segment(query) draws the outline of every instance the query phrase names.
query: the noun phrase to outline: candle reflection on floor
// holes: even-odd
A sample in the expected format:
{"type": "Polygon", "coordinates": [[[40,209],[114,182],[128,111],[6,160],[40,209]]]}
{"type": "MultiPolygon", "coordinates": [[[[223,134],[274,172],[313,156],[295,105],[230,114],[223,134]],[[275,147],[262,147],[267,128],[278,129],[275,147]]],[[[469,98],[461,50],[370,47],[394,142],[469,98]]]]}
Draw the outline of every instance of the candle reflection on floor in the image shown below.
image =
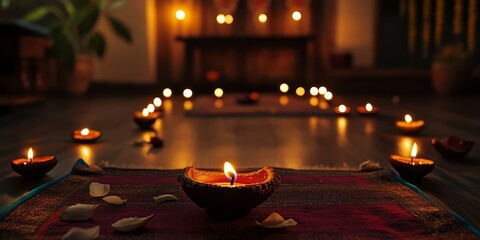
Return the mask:
{"type": "Polygon", "coordinates": [[[338,117],[336,121],[337,133],[338,139],[342,142],[346,140],[346,134],[348,122],[347,118],[343,117],[338,117]]]}
{"type": "Polygon", "coordinates": [[[399,155],[404,156],[409,156],[411,152],[412,147],[414,143],[414,139],[410,137],[407,137],[404,136],[400,137],[399,141],[397,141],[397,151],[399,155]]]}
{"type": "Polygon", "coordinates": [[[85,144],[86,145],[79,145],[78,149],[78,153],[79,157],[83,159],[87,164],[91,164],[94,163],[94,156],[93,151],[92,151],[90,146],[85,144]]]}

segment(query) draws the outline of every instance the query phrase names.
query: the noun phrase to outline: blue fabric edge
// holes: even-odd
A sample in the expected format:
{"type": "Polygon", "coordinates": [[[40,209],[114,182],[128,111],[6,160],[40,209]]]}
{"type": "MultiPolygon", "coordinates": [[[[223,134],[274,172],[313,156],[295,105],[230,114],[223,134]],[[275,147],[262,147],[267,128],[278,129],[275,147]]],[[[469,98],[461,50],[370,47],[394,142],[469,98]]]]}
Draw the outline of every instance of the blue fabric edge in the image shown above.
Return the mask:
{"type": "MultiPolygon", "coordinates": [[[[420,189],[416,186],[406,181],[397,174],[392,168],[388,168],[391,174],[394,179],[422,196],[430,202],[436,206],[441,207],[440,205],[427,194],[420,189]]],[[[480,238],[480,233],[479,229],[476,228],[470,224],[463,218],[453,211],[451,210],[446,209],[450,215],[451,215],[457,219],[461,224],[473,234],[480,238]]]]}
{"type": "Polygon", "coordinates": [[[15,210],[18,206],[22,204],[44,190],[67,178],[72,175],[75,168],[77,166],[89,167],[89,165],[82,159],[78,159],[80,160],[77,160],[69,173],[63,176],[58,177],[39,186],[35,188],[20,198],[11,203],[4,208],[0,211],[0,222],[4,220],[9,214],[11,211],[15,210]]]}

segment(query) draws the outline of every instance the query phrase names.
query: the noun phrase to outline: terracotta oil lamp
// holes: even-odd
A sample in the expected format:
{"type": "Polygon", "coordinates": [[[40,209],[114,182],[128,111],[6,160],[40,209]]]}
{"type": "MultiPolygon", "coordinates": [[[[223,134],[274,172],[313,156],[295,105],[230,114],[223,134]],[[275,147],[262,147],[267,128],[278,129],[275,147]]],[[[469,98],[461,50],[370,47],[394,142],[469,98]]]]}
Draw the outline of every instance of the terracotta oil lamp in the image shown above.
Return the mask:
{"type": "Polygon", "coordinates": [[[378,108],[369,103],[368,103],[364,106],[358,106],[357,108],[357,112],[362,115],[369,116],[376,115],[378,112],[378,108]]]}
{"type": "Polygon", "coordinates": [[[231,219],[243,216],[250,212],[250,210],[261,204],[270,197],[280,183],[280,178],[271,167],[265,167],[255,172],[241,173],[237,174],[233,167],[227,161],[224,166],[224,172],[214,171],[200,170],[193,167],[186,167],[178,177],[178,180],[187,196],[200,207],[205,209],[207,213],[214,217],[224,219],[231,219]]]}
{"type": "Polygon", "coordinates": [[[342,104],[343,105],[340,105],[334,109],[335,113],[338,115],[344,116],[349,114],[350,112],[350,107],[346,106],[342,104]]]}
{"type": "Polygon", "coordinates": [[[86,128],[85,128],[81,130],[74,130],[72,134],[72,139],[76,142],[86,143],[90,143],[95,141],[101,137],[101,132],[99,131],[86,128]]]}
{"type": "Polygon", "coordinates": [[[237,99],[237,103],[243,105],[253,105],[258,104],[258,103],[260,99],[260,94],[257,92],[252,92],[247,95],[247,96],[237,99]]]}
{"type": "Polygon", "coordinates": [[[457,137],[451,136],[451,137],[439,139],[435,138],[431,139],[431,143],[434,147],[444,158],[452,160],[460,160],[464,158],[473,147],[475,141],[471,140],[467,140],[457,137]]]}
{"type": "Polygon", "coordinates": [[[134,116],[134,120],[137,125],[142,129],[150,129],[151,127],[159,117],[160,116],[158,112],[154,112],[150,113],[147,108],[144,108],[142,112],[135,112],[134,116]]]}
{"type": "Polygon", "coordinates": [[[412,148],[410,157],[406,157],[395,155],[391,155],[389,162],[392,167],[399,173],[402,178],[409,180],[418,180],[433,171],[435,164],[432,160],[416,158],[417,152],[417,146],[415,142],[412,148]]]}
{"type": "Polygon", "coordinates": [[[33,179],[42,177],[48,172],[57,164],[57,160],[55,156],[33,157],[33,151],[31,147],[28,151],[27,158],[22,158],[16,159],[11,162],[11,166],[14,171],[21,175],[25,178],[33,179]]]}
{"type": "Polygon", "coordinates": [[[408,114],[406,114],[404,118],[405,118],[405,121],[398,121],[396,122],[396,126],[403,134],[412,135],[419,133],[423,128],[425,126],[425,122],[422,120],[413,121],[413,118],[408,114]]]}

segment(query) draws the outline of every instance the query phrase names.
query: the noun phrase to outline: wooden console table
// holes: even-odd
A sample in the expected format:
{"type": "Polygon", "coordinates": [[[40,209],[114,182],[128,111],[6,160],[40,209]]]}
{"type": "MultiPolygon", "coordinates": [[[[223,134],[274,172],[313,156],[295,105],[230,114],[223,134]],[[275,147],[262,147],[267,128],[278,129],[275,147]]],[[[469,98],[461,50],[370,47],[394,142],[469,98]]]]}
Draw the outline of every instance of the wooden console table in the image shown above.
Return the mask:
{"type": "MultiPolygon", "coordinates": [[[[185,74],[184,75],[184,83],[192,83],[193,81],[195,66],[195,61],[194,54],[195,50],[206,51],[214,49],[217,50],[233,50],[243,52],[261,49],[291,49],[295,51],[297,55],[296,65],[295,66],[296,76],[303,85],[307,82],[308,58],[307,50],[308,44],[314,38],[311,36],[270,36],[266,37],[254,36],[198,36],[196,37],[177,37],[176,40],[184,42],[185,46],[184,59],[185,74]]],[[[245,63],[243,66],[239,66],[240,69],[245,69],[245,63]]]]}

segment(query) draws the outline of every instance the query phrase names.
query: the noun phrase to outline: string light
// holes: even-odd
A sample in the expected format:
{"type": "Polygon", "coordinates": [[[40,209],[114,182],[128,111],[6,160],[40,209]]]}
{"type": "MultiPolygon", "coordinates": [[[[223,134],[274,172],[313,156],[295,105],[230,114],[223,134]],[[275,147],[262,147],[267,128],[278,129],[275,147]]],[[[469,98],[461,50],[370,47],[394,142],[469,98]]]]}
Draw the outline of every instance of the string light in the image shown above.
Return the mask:
{"type": "Polygon", "coordinates": [[[228,14],[226,15],[225,16],[225,22],[226,24],[230,24],[233,23],[233,19],[234,20],[232,15],[228,14]]]}
{"type": "Polygon", "coordinates": [[[268,18],[267,19],[267,15],[262,13],[262,15],[261,13],[258,17],[259,22],[264,23],[266,22],[268,18]]]}
{"type": "Polygon", "coordinates": [[[296,21],[299,21],[302,17],[301,13],[298,11],[294,11],[292,14],[292,19],[296,21]]]}
{"type": "Polygon", "coordinates": [[[224,24],[226,20],[225,15],[223,14],[218,14],[216,18],[217,22],[220,24],[224,24]]]}

